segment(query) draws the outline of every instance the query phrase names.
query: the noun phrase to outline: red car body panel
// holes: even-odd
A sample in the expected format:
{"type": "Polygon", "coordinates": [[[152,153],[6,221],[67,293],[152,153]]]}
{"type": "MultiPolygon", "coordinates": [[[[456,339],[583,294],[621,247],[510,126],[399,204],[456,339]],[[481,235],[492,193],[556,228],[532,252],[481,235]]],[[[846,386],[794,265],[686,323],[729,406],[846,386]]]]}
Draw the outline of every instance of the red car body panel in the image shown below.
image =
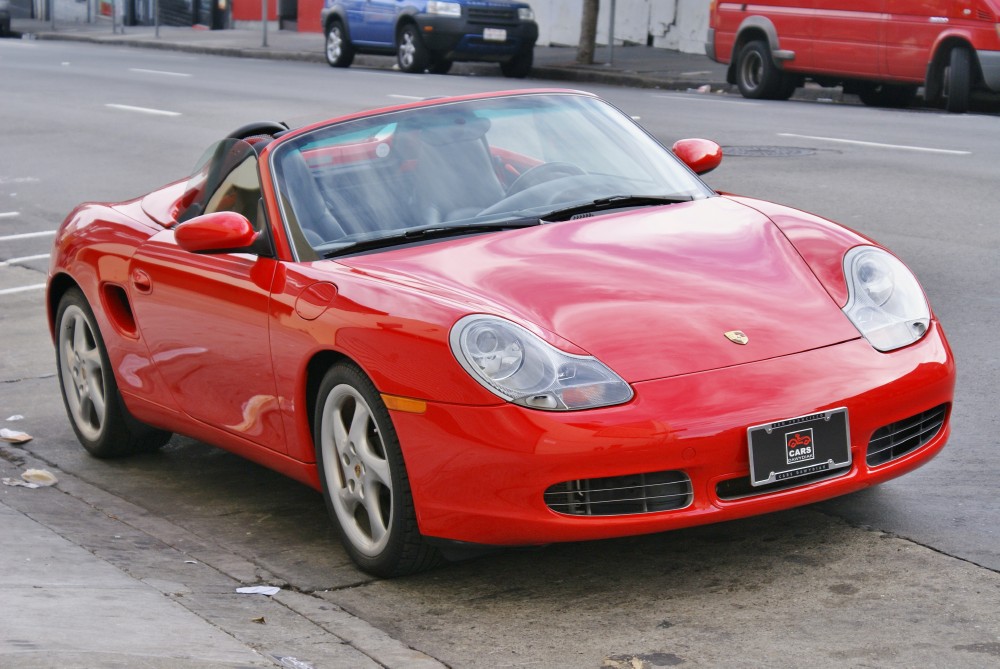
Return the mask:
{"type": "MultiPolygon", "coordinates": [[[[652,532],[768,512],[830,498],[899,476],[931,459],[947,441],[955,368],[944,334],[935,318],[920,341],[888,353],[877,352],[840,311],[848,299],[842,258],[850,248],[873,242],[826,220],[778,205],[726,195],[533,227],[472,235],[329,260],[296,262],[284,225],[270,225],[275,258],[241,253],[194,254],[178,247],[173,228],[191,196],[184,182],[173,183],[140,199],[114,205],[85,204],[72,212],[56,235],[49,285],[50,323],[63,290],[78,285],[92,308],[127,408],[140,421],[218,445],[320,489],[312,431],[316,383],[334,360],[352,360],[385,396],[417,399],[421,410],[390,410],[406,466],[420,530],[425,536],[490,544],[535,544],[652,532]],[[562,412],[532,410],[504,401],[475,381],[456,359],[449,345],[450,327],[465,315],[491,313],[517,322],[569,354],[594,355],[630,383],[635,397],[620,406],[562,412]],[[747,427],[842,407],[848,411],[852,465],[828,478],[742,497],[720,495],[718,484],[750,475],[747,427]],[[543,491],[564,481],[679,470],[691,477],[693,501],[682,509],[635,515],[572,518],[546,507],[543,491]],[[927,443],[885,464],[867,465],[865,452],[874,431],[936,407],[946,407],[942,428],[927,443]],[[749,343],[737,346],[722,334],[737,329],[747,333],[749,343]]],[[[268,167],[271,144],[260,153],[259,166],[269,221],[282,221],[268,167]]]]}

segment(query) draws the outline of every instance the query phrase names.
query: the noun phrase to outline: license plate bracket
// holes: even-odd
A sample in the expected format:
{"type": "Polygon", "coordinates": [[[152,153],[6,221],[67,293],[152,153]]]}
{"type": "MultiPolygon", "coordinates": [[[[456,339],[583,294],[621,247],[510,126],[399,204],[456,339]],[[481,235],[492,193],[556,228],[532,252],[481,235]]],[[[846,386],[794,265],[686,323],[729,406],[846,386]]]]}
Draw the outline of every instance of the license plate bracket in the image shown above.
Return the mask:
{"type": "Polygon", "coordinates": [[[484,41],[499,42],[505,42],[507,39],[507,32],[505,29],[489,28],[484,28],[483,33],[483,37],[484,41]]]}
{"type": "Polygon", "coordinates": [[[751,476],[751,485],[756,487],[846,467],[852,463],[847,408],[839,408],[751,427],[747,429],[751,476]]]}

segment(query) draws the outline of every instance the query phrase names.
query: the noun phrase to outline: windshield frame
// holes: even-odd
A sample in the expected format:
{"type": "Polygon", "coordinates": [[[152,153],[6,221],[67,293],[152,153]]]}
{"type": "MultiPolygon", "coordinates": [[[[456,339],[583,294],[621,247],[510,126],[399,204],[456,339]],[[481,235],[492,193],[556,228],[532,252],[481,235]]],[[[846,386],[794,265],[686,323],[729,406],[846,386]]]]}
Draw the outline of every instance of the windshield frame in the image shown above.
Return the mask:
{"type": "MultiPolygon", "coordinates": [[[[557,107],[568,97],[593,106],[593,110],[605,114],[605,121],[633,138],[641,152],[642,162],[653,164],[670,176],[671,180],[683,184],[686,189],[661,195],[691,200],[712,197],[718,195],[670,150],[631,117],[610,103],[589,93],[559,90],[540,90],[471,96],[441,101],[432,101],[356,114],[330,122],[312,125],[280,138],[267,154],[268,170],[282,223],[296,261],[313,261],[322,259],[332,239],[317,244],[309,242],[293,211],[287,194],[286,177],[281,161],[292,151],[301,152],[344,137],[355,136],[364,139],[366,132],[370,131],[369,141],[377,148],[380,133],[390,125],[404,123],[430,123],[434,116],[456,112],[466,113],[503,114],[505,104],[509,109],[522,110],[534,105],[552,104],[557,107]]],[[[485,208],[479,215],[494,223],[483,225],[484,231],[495,230],[504,219],[485,208]]],[[[405,234],[387,235],[385,229],[366,228],[373,238],[396,236],[402,245],[412,241],[405,234]]],[[[556,209],[594,199],[583,197],[557,203],[556,209]]],[[[613,197],[632,194],[633,189],[624,187],[605,195],[613,197]]],[[[517,218],[523,206],[510,209],[510,219],[517,218]]],[[[452,222],[466,227],[469,221],[455,218],[452,222]]],[[[402,233],[413,224],[390,228],[402,233]]],[[[442,221],[438,227],[447,227],[448,221],[442,221]]],[[[356,233],[346,232],[346,236],[356,237],[356,233]]],[[[603,154],[597,153],[596,157],[599,161],[603,154]]]]}

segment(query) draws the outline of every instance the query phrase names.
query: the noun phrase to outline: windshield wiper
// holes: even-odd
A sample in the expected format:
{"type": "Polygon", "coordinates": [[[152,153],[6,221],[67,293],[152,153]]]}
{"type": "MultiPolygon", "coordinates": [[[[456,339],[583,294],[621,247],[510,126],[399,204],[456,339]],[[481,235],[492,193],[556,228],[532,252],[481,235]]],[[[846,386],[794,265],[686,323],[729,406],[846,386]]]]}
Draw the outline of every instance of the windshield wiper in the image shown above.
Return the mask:
{"type": "Polygon", "coordinates": [[[575,216],[622,208],[650,206],[688,202],[693,200],[695,196],[685,195],[668,196],[650,195],[626,195],[622,194],[600,198],[580,204],[554,210],[539,216],[540,220],[547,222],[569,220],[575,216]]]}
{"type": "Polygon", "coordinates": [[[483,223],[435,224],[412,228],[392,234],[376,238],[347,243],[324,253],[323,257],[327,259],[350,254],[389,247],[410,242],[441,238],[479,232],[491,232],[536,226],[540,224],[539,218],[519,218],[511,220],[483,223]]]}

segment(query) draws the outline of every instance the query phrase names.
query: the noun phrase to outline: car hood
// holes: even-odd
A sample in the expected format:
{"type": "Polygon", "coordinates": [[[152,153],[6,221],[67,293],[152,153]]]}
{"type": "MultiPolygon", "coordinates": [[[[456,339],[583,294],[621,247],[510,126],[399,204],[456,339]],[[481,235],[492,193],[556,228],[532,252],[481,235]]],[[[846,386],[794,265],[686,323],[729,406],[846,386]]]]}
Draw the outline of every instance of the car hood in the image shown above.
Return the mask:
{"type": "Polygon", "coordinates": [[[777,357],[853,339],[860,336],[773,221],[749,207],[721,197],[556,223],[526,229],[485,234],[338,260],[367,274],[448,295],[468,306],[470,312],[487,312],[511,317],[550,331],[603,361],[629,382],[679,375],[777,357]],[[743,345],[731,341],[725,333],[738,330],[744,332],[749,342],[743,345]]]}

